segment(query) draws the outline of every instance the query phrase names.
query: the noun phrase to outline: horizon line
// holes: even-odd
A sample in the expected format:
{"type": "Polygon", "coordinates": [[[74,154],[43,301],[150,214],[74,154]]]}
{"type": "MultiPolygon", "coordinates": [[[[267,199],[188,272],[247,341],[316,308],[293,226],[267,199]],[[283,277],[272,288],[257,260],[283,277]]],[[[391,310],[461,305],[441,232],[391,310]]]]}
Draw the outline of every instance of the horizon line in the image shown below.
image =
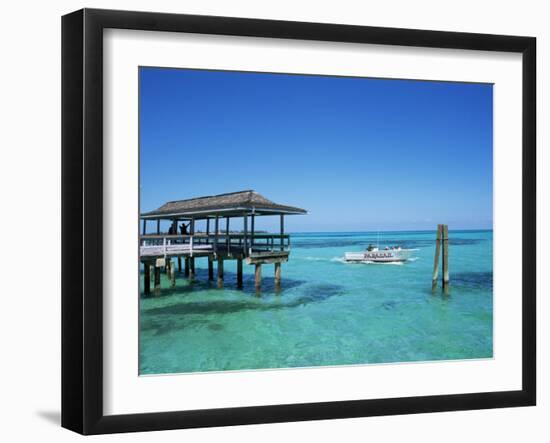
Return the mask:
{"type": "MultiPolygon", "coordinates": [[[[436,232],[437,228],[432,229],[405,229],[377,230],[343,230],[309,231],[289,231],[288,234],[300,234],[323,233],[381,233],[404,232],[436,232]]],[[[492,228],[460,228],[450,229],[449,227],[449,232],[464,231],[492,231],[495,229],[491,227],[492,228]]]]}

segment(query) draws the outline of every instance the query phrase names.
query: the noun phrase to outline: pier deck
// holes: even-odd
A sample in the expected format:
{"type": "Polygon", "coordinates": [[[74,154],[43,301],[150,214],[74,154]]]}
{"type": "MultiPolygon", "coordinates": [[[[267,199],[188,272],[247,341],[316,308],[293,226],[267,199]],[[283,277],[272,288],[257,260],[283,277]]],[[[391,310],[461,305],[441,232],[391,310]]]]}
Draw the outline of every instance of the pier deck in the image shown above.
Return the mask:
{"type": "Polygon", "coordinates": [[[151,272],[154,272],[154,283],[155,291],[160,290],[160,272],[161,268],[170,275],[171,283],[175,286],[175,266],[172,261],[177,260],[179,271],[185,261],[185,277],[194,278],[195,258],[208,258],[208,280],[214,279],[213,263],[217,262],[218,285],[223,286],[224,260],[237,260],[237,278],[238,286],[242,286],[242,269],[243,259],[249,265],[255,265],[255,282],[258,289],[261,283],[261,265],[266,264],[275,264],[275,282],[279,285],[281,278],[281,264],[288,261],[290,250],[290,236],[284,233],[284,219],[285,215],[307,214],[306,210],[291,206],[278,204],[251,190],[236,192],[168,202],[156,210],[140,214],[143,225],[139,244],[140,260],[144,265],[144,286],[146,296],[150,291],[151,272]],[[280,234],[267,233],[255,230],[255,221],[258,216],[278,216],[280,220],[280,234]],[[242,219],[243,231],[235,232],[230,230],[230,219],[242,219]],[[147,234],[147,222],[156,222],[156,234],[147,234]],[[161,221],[171,223],[168,234],[160,233],[161,221]],[[205,232],[196,232],[196,222],[204,223],[205,232]],[[224,222],[224,229],[219,225],[224,222]]]}

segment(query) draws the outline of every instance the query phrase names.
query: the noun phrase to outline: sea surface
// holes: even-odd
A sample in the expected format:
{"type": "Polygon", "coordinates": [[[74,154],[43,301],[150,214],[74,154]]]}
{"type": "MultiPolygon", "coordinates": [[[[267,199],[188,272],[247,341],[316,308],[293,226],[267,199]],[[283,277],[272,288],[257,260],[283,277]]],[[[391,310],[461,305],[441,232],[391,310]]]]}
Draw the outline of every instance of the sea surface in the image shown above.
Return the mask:
{"type": "Polygon", "coordinates": [[[258,294],[254,287],[254,267],[243,264],[244,289],[236,288],[236,261],[225,261],[225,289],[216,289],[216,282],[207,282],[207,258],[196,258],[196,278],[193,284],[178,274],[176,288],[170,288],[166,275],[162,274],[160,296],[140,297],[140,374],[154,374],[363,364],[464,359],[491,358],[493,354],[493,231],[450,231],[449,262],[451,286],[449,295],[442,294],[440,284],[435,294],[430,290],[435,246],[435,232],[325,233],[292,234],[290,261],[282,265],[281,290],[276,290],[273,277],[274,265],[262,265],[262,291],[258,294]],[[404,248],[417,248],[410,261],[400,264],[347,264],[341,259],[346,251],[363,251],[370,242],[376,245],[379,236],[380,249],[388,245],[398,245],[404,248]]]}

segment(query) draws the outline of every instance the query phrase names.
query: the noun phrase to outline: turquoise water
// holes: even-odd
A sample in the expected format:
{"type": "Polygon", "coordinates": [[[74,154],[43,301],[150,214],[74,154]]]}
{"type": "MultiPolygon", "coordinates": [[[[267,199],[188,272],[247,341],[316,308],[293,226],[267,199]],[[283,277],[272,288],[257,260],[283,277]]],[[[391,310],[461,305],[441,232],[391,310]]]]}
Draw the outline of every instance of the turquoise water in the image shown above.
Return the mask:
{"type": "Polygon", "coordinates": [[[449,255],[451,286],[450,295],[431,292],[431,278],[435,245],[435,232],[380,232],[380,246],[399,245],[405,248],[418,248],[411,260],[403,264],[345,264],[341,259],[345,251],[361,251],[370,243],[376,243],[377,233],[314,233],[292,235],[292,249],[289,262],[283,265],[281,290],[276,291],[273,279],[273,265],[263,265],[262,294],[257,294],[254,288],[253,266],[244,265],[244,289],[236,289],[236,261],[225,262],[225,289],[219,289],[207,280],[206,258],[196,259],[197,273],[196,282],[190,283],[179,274],[176,287],[171,289],[165,275],[161,277],[161,296],[140,299],[140,374],[156,374],[207,371],[256,369],[482,358],[491,358],[493,350],[492,231],[451,231],[449,255]]]}

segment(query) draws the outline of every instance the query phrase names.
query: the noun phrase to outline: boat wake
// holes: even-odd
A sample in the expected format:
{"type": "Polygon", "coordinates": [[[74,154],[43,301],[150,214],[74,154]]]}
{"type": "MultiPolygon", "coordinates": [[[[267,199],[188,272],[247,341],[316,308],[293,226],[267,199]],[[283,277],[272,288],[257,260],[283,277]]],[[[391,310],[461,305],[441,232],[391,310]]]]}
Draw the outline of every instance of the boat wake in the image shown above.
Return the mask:
{"type": "Polygon", "coordinates": [[[343,258],[345,257],[334,257],[329,261],[334,262],[346,263],[345,259],[343,258]]]}
{"type": "Polygon", "coordinates": [[[327,258],[319,257],[308,256],[306,257],[302,257],[303,260],[310,261],[331,261],[331,260],[327,258]]]}

